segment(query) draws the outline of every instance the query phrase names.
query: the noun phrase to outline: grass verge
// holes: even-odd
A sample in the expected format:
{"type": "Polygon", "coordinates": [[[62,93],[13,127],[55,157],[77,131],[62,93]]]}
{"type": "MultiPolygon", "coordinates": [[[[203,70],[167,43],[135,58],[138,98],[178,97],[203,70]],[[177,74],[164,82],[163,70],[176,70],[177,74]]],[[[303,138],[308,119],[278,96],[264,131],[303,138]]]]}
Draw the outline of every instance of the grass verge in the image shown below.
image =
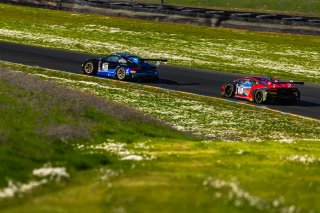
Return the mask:
{"type": "Polygon", "coordinates": [[[52,180],[68,179],[74,173],[106,165],[113,164],[115,158],[110,155],[96,153],[92,154],[78,152],[74,147],[88,144],[92,145],[110,140],[118,140],[125,143],[157,137],[162,138],[185,138],[181,134],[163,125],[159,121],[153,120],[132,109],[116,104],[108,102],[92,95],[66,88],[57,84],[43,81],[28,75],[1,67],[0,74],[0,158],[1,162],[0,171],[0,200],[22,194],[41,185],[47,184],[52,180]]]}
{"type": "Polygon", "coordinates": [[[211,70],[215,70],[253,75],[263,75],[280,78],[319,83],[320,79],[320,70],[318,64],[320,57],[318,49],[320,42],[319,36],[305,36],[255,32],[174,24],[109,17],[99,15],[81,14],[34,8],[0,4],[1,13],[0,18],[0,40],[78,51],[106,55],[112,52],[128,52],[140,55],[144,57],[167,57],[171,64],[178,65],[196,67],[211,70]]]}
{"type": "Polygon", "coordinates": [[[117,103],[126,105],[134,108],[146,114],[159,119],[179,130],[209,138],[213,140],[224,141],[268,141],[293,142],[296,140],[301,140],[320,139],[320,122],[316,120],[311,120],[280,113],[265,109],[243,104],[231,103],[226,100],[221,100],[216,98],[206,97],[163,90],[162,89],[111,80],[104,78],[99,78],[83,75],[79,75],[39,68],[29,67],[8,63],[2,63],[17,69],[22,69],[33,75],[49,81],[54,81],[73,88],[92,92],[97,95],[117,103]]]}
{"type": "MultiPolygon", "coordinates": [[[[58,181],[11,199],[1,200],[0,205],[1,212],[167,212],[316,212],[320,210],[318,195],[320,191],[320,183],[318,172],[320,164],[319,145],[319,122],[290,116],[215,99],[183,94],[114,81],[1,62],[0,88],[1,114],[5,119],[0,121],[1,140],[0,147],[3,153],[10,152],[3,160],[2,169],[9,163],[14,166],[25,166],[23,174],[16,174],[14,170],[6,170],[0,173],[25,183],[30,177],[33,171],[48,162],[56,166],[63,167],[71,174],[66,181],[58,181]],[[168,113],[184,116],[180,108],[192,117],[179,118],[181,120],[195,118],[201,127],[201,120],[213,117],[218,121],[230,123],[227,112],[243,113],[232,114],[242,120],[232,120],[239,125],[249,114],[253,116],[252,120],[257,122],[246,131],[261,131],[260,136],[250,143],[240,142],[221,142],[230,139],[227,130],[241,130],[236,124],[233,128],[215,127],[216,140],[203,140],[185,136],[166,127],[149,123],[155,120],[117,103],[126,104],[154,117],[157,117],[177,128],[175,119],[171,120],[161,115],[168,113]],[[283,138],[277,141],[266,137],[274,131],[289,135],[296,131],[306,140],[283,138]],[[273,118],[268,121],[280,119],[285,119],[285,123],[273,122],[269,129],[265,122],[261,124],[265,132],[255,127],[264,119],[253,118],[258,115],[273,118]],[[60,125],[69,127],[70,131],[61,131],[60,125]],[[21,114],[19,122],[15,122],[17,112],[21,114]],[[202,110],[210,106],[216,107],[206,111],[202,110]],[[20,153],[24,154],[23,158],[15,157],[20,153]],[[163,103],[173,103],[163,108],[163,103]],[[69,87],[83,90],[78,92],[69,87]],[[159,101],[147,98],[152,96],[159,101]],[[76,166],[82,162],[85,166],[76,166]],[[42,152],[37,148],[42,146],[42,152]],[[96,93],[100,98],[91,94],[96,93]],[[134,101],[126,102],[129,98],[134,101]],[[15,72],[9,70],[20,70],[15,72]],[[11,161],[18,158],[16,162],[11,161]],[[198,115],[202,111],[202,116],[198,115]]],[[[241,140],[246,141],[246,136],[240,132],[239,136],[241,140]]]]}

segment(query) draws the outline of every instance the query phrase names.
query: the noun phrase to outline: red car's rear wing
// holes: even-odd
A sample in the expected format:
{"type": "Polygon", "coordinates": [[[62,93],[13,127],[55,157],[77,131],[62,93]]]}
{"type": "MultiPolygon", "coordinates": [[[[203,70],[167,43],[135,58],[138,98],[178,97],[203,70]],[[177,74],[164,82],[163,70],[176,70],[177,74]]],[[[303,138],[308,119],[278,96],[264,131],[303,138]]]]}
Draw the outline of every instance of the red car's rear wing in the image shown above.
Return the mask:
{"type": "Polygon", "coordinates": [[[297,84],[304,85],[304,82],[298,82],[290,81],[288,82],[271,82],[274,84],[297,84]]]}

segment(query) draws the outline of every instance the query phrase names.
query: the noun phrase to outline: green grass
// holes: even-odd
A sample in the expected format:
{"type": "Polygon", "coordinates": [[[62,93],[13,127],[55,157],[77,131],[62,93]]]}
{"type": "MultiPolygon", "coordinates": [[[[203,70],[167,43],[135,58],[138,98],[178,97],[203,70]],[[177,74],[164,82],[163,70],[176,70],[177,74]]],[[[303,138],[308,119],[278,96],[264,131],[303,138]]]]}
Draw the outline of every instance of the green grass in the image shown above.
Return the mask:
{"type": "MultiPolygon", "coordinates": [[[[49,162],[53,167],[65,167],[71,178],[51,182],[26,193],[20,193],[14,198],[0,200],[0,212],[197,212],[320,212],[319,202],[320,182],[319,176],[320,156],[320,125],[318,121],[283,114],[246,105],[231,103],[218,99],[167,91],[108,80],[1,62],[0,67],[0,196],[9,179],[22,184],[36,179],[31,172],[49,162]],[[130,106],[149,116],[157,118],[177,129],[209,138],[204,139],[188,136],[160,124],[155,120],[123,105],[130,106]],[[122,147],[121,151],[142,157],[143,161],[123,160],[120,151],[109,151],[112,143],[122,147]],[[16,73],[6,68],[21,71],[16,73]]],[[[319,38],[311,37],[258,33],[246,33],[242,31],[218,29],[110,18],[94,15],[83,15],[0,4],[1,12],[1,40],[11,41],[95,53],[105,53],[126,49],[138,51],[147,56],[155,50],[176,57],[171,63],[227,71],[249,73],[253,65],[244,65],[233,60],[243,54],[243,58],[278,61],[284,53],[290,54],[284,58],[289,69],[280,70],[269,70],[266,74],[273,74],[284,77],[302,78],[311,82],[319,82],[318,51],[319,38]],[[194,42],[195,49],[201,47],[211,53],[217,50],[217,59],[227,51],[229,57],[226,62],[193,54],[189,47],[190,42],[194,42]],[[258,52],[246,55],[240,50],[230,51],[235,44],[239,48],[249,48],[258,52]],[[295,66],[305,72],[299,74],[292,71],[295,66]],[[150,30],[151,34],[147,36],[144,29],[150,30]],[[293,56],[292,51],[302,55],[293,56]],[[197,41],[200,34],[203,40],[197,41]],[[174,49],[168,45],[169,40],[174,49]]]]}
{"type": "Polygon", "coordinates": [[[151,22],[86,14],[76,14],[65,12],[0,4],[1,11],[0,18],[0,40],[35,45],[106,55],[112,52],[128,52],[140,55],[144,57],[165,57],[169,59],[169,63],[175,65],[194,67],[210,70],[214,70],[252,75],[263,75],[290,80],[295,80],[318,83],[320,82],[320,70],[319,66],[320,56],[318,48],[320,41],[319,36],[305,36],[255,32],[174,24],[151,22]]]}
{"type": "Polygon", "coordinates": [[[219,141],[249,141],[253,142],[262,141],[275,141],[291,143],[297,140],[301,140],[320,139],[320,122],[316,120],[303,118],[277,112],[261,108],[248,104],[231,103],[225,100],[209,97],[205,97],[177,92],[172,92],[146,86],[141,86],[109,80],[105,78],[97,78],[84,75],[77,75],[63,72],[59,72],[38,68],[30,68],[9,63],[8,65],[16,69],[22,69],[27,71],[34,75],[50,81],[54,81],[67,86],[78,89],[91,92],[101,97],[139,110],[145,114],[155,117],[163,121],[177,129],[219,141]]]}
{"type": "MultiPolygon", "coordinates": [[[[244,1],[230,0],[220,0],[216,1],[204,0],[164,0],[165,5],[166,4],[179,5],[188,6],[205,7],[223,9],[252,11],[267,12],[290,13],[296,14],[299,13],[313,15],[320,15],[319,10],[320,12],[320,2],[316,0],[303,1],[289,0],[248,0],[244,1]]],[[[153,3],[158,4],[162,1],[158,0],[139,0],[136,2],[149,3],[153,3]]]]}
{"type": "Polygon", "coordinates": [[[73,172],[94,168],[112,163],[114,158],[110,155],[92,154],[82,153],[74,149],[75,145],[88,144],[99,144],[107,140],[119,140],[125,143],[130,143],[139,140],[146,140],[150,138],[179,138],[184,136],[160,124],[150,119],[128,108],[107,102],[83,93],[64,88],[60,86],[37,80],[35,78],[3,69],[1,69],[0,80],[0,158],[1,162],[0,171],[0,188],[6,186],[9,180],[21,182],[26,182],[31,178],[33,169],[42,167],[44,164],[51,163],[55,166],[62,166],[73,172]]]}
{"type": "MultiPolygon", "coordinates": [[[[173,212],[298,212],[319,211],[318,195],[320,191],[320,181],[318,174],[320,163],[319,122],[277,113],[215,99],[167,91],[109,80],[58,72],[49,70],[2,62],[0,79],[0,113],[2,117],[0,127],[1,170],[8,165],[19,167],[1,171],[1,178],[7,177],[23,183],[31,179],[31,171],[50,161],[54,166],[64,166],[71,175],[67,181],[54,182],[12,199],[0,200],[0,212],[173,212]],[[138,100],[131,94],[131,98],[140,101],[141,109],[132,101],[129,105],[155,117],[159,117],[160,112],[167,109],[160,108],[163,102],[154,101],[154,106],[146,105],[146,96],[153,96],[174,103],[178,108],[173,107],[173,111],[193,103],[198,106],[208,104],[215,106],[218,111],[224,112],[220,104],[229,110],[239,108],[244,118],[248,113],[278,119],[284,119],[290,124],[286,127],[274,121],[274,126],[255,138],[261,142],[223,142],[219,140],[206,140],[183,135],[165,126],[153,124],[154,120],[113,102],[123,103],[120,98],[129,99],[123,95],[130,92],[142,94],[138,100]],[[297,133],[304,136],[306,140],[260,141],[275,128],[280,133],[284,134],[291,129],[308,133],[297,133]],[[145,157],[142,161],[130,161],[119,160],[124,156],[118,151],[107,151],[112,143],[123,147],[121,151],[145,157]],[[62,124],[71,126],[75,134],[47,131],[62,124]],[[119,91],[122,95],[106,96],[102,91],[102,87],[105,93],[119,91]],[[80,126],[85,126],[89,134],[84,134],[84,129],[77,131],[80,126]],[[304,129],[294,129],[296,124],[301,123],[304,129]],[[145,111],[149,106],[156,114],[145,111]],[[79,92],[64,87],[78,88],[79,92]],[[17,73],[6,69],[19,70],[17,73]],[[92,95],[97,93],[102,99],[92,95]],[[15,116],[17,111],[22,116],[15,116]],[[51,82],[59,82],[60,86],[51,82]],[[116,112],[109,110],[117,108],[116,112]],[[61,139],[62,134],[67,139],[61,139]],[[50,128],[45,128],[50,123],[50,128]],[[21,169],[18,174],[16,169],[21,169]],[[18,155],[23,154],[23,158],[18,155]]],[[[164,121],[174,126],[176,121],[163,119],[164,121]]],[[[218,128],[216,133],[225,132],[224,128],[218,128]]],[[[210,116],[216,116],[211,111],[210,116]]],[[[196,116],[196,109],[192,107],[196,116]]],[[[4,187],[2,183],[0,190],[4,187]]]]}
{"type": "Polygon", "coordinates": [[[318,177],[319,162],[312,163],[307,165],[300,162],[293,162],[285,160],[287,156],[306,154],[319,157],[319,143],[303,142],[293,145],[273,143],[225,143],[213,142],[207,143],[203,142],[163,140],[151,140],[152,148],[143,151],[158,157],[150,162],[130,162],[125,165],[117,165],[117,167],[106,167],[114,171],[123,171],[102,181],[100,177],[104,173],[97,170],[80,174],[73,179],[69,185],[51,193],[40,194],[35,197],[29,197],[23,202],[16,206],[9,207],[2,212],[94,212],[215,212],[299,212],[318,211],[320,207],[317,201],[320,190],[320,181],[318,177]],[[209,184],[216,180],[220,180],[235,184],[239,189],[258,199],[257,205],[250,205],[246,198],[235,196],[229,187],[214,187],[209,184]],[[231,193],[234,197],[229,197],[231,193]]]}

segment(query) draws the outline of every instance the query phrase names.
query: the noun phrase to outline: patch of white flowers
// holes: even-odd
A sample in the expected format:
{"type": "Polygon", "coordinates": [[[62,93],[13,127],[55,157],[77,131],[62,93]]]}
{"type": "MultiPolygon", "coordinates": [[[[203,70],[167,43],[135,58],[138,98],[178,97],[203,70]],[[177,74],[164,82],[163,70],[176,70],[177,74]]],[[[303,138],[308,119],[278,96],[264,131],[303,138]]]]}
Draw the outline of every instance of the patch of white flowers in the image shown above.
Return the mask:
{"type": "Polygon", "coordinates": [[[148,141],[137,143],[134,144],[133,147],[138,150],[148,150],[154,147],[153,146],[151,143],[153,141],[149,140],[148,141]]]}
{"type": "Polygon", "coordinates": [[[104,150],[113,154],[123,157],[130,155],[132,155],[132,152],[127,149],[126,148],[127,145],[124,143],[118,143],[112,142],[113,140],[108,139],[107,142],[100,144],[95,145],[91,145],[88,147],[89,149],[98,150],[104,150]]]}
{"type": "Polygon", "coordinates": [[[145,145],[145,143],[137,143],[133,146],[137,149],[140,149],[139,153],[133,150],[129,150],[127,147],[128,145],[124,143],[116,142],[117,141],[111,139],[107,139],[107,141],[103,143],[99,144],[95,144],[84,146],[86,145],[77,145],[78,149],[90,152],[105,151],[113,154],[120,157],[121,160],[131,160],[136,161],[149,160],[153,160],[156,158],[153,156],[151,156],[141,151],[141,149],[146,148],[150,148],[145,145]]]}
{"type": "Polygon", "coordinates": [[[63,179],[68,179],[70,176],[64,167],[51,167],[50,164],[46,164],[42,167],[37,169],[34,169],[32,173],[35,178],[37,179],[33,180],[28,181],[30,182],[25,183],[21,183],[16,181],[10,180],[9,179],[7,187],[0,189],[0,199],[9,198],[11,198],[18,195],[21,196],[25,193],[29,192],[36,188],[40,187],[42,185],[46,184],[50,181],[54,180],[55,181],[60,181],[63,179]]]}
{"type": "Polygon", "coordinates": [[[291,138],[286,138],[284,137],[278,141],[281,143],[285,143],[292,144],[296,142],[291,138]]]}
{"type": "Polygon", "coordinates": [[[123,171],[121,170],[118,171],[107,168],[100,168],[99,173],[100,171],[100,179],[103,180],[109,181],[110,184],[110,178],[115,177],[117,177],[122,174],[123,171]]]}
{"type": "Polygon", "coordinates": [[[310,77],[316,79],[320,79],[320,69],[317,62],[320,60],[320,54],[312,48],[307,47],[303,49],[283,43],[276,44],[260,41],[254,41],[247,39],[227,39],[211,37],[205,37],[201,39],[193,35],[184,36],[165,32],[156,32],[151,29],[147,31],[139,30],[129,30],[123,27],[110,27],[106,25],[96,24],[87,25],[84,27],[74,26],[61,23],[61,25],[35,25],[31,28],[14,28],[4,24],[0,30],[0,36],[5,39],[17,41],[22,40],[26,43],[49,46],[57,48],[66,48],[70,50],[82,51],[99,53],[106,52],[137,52],[144,57],[165,57],[182,64],[192,66],[195,64],[202,66],[208,66],[213,68],[228,67],[235,70],[241,68],[247,70],[258,70],[262,73],[266,70],[271,71],[276,75],[279,73],[284,73],[310,77]],[[144,42],[147,38],[149,42],[144,42]]]}
{"type": "Polygon", "coordinates": [[[311,157],[313,156],[303,155],[292,155],[285,158],[288,161],[299,162],[303,164],[310,164],[315,163],[317,163],[315,162],[320,163],[320,159],[319,158],[311,157]]]}
{"type": "Polygon", "coordinates": [[[122,157],[121,160],[129,160],[140,161],[145,159],[141,156],[139,155],[127,155],[129,156],[122,157]]]}
{"type": "Polygon", "coordinates": [[[33,170],[32,174],[37,177],[43,178],[47,178],[51,180],[54,180],[59,181],[62,179],[67,179],[71,176],[67,172],[65,167],[51,167],[47,165],[44,166],[44,167],[37,169],[33,170]]]}
{"type": "Polygon", "coordinates": [[[237,150],[235,154],[238,155],[242,155],[246,153],[246,151],[242,150],[238,150],[238,152],[237,150]]]}
{"type": "Polygon", "coordinates": [[[239,182],[235,179],[231,181],[227,181],[213,178],[208,176],[203,182],[203,187],[210,187],[215,190],[214,197],[217,198],[223,198],[226,193],[225,197],[237,207],[240,207],[244,205],[248,205],[260,211],[264,211],[277,210],[277,212],[286,213],[290,213],[299,212],[299,210],[295,205],[289,206],[284,206],[284,199],[281,197],[277,199],[270,201],[265,200],[257,196],[252,195],[252,194],[240,187],[239,182]],[[228,192],[224,192],[225,189],[228,192]]]}
{"type": "Polygon", "coordinates": [[[289,119],[288,115],[277,115],[264,109],[258,110],[250,106],[246,107],[240,107],[236,104],[219,101],[212,99],[213,103],[209,103],[204,99],[183,95],[169,91],[162,91],[141,86],[134,85],[113,83],[113,81],[95,82],[91,81],[91,78],[85,78],[80,80],[75,80],[68,78],[55,77],[43,72],[44,73],[35,75],[48,79],[53,80],[66,85],[95,93],[110,100],[136,108],[144,113],[151,115],[165,122],[178,130],[189,132],[194,134],[208,137],[213,140],[226,141],[247,141],[251,142],[272,141],[277,141],[283,143],[294,143],[295,140],[310,139],[318,140],[320,136],[319,132],[320,128],[318,123],[310,124],[307,130],[303,118],[289,119]],[[286,129],[292,129],[292,131],[286,131],[286,129]]]}
{"type": "Polygon", "coordinates": [[[11,198],[17,195],[21,195],[24,193],[31,191],[31,190],[40,186],[47,183],[47,180],[45,179],[38,181],[30,181],[26,183],[15,182],[11,180],[8,181],[8,186],[1,189],[0,190],[0,199],[9,198],[11,198]]]}

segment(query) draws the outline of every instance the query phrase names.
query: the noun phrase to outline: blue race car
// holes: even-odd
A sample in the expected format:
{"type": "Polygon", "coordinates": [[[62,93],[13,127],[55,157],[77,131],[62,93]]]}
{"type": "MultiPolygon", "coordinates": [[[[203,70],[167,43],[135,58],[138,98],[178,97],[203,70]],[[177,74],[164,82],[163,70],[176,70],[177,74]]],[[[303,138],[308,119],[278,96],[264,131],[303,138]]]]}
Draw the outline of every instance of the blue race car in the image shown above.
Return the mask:
{"type": "Polygon", "coordinates": [[[99,58],[86,60],[82,65],[83,73],[90,75],[97,75],[115,78],[119,80],[132,79],[147,79],[156,81],[159,80],[159,74],[158,65],[162,62],[167,62],[167,59],[144,59],[134,55],[122,53],[115,53],[105,57],[99,58]],[[147,61],[157,61],[156,65],[150,63],[147,61]]]}

